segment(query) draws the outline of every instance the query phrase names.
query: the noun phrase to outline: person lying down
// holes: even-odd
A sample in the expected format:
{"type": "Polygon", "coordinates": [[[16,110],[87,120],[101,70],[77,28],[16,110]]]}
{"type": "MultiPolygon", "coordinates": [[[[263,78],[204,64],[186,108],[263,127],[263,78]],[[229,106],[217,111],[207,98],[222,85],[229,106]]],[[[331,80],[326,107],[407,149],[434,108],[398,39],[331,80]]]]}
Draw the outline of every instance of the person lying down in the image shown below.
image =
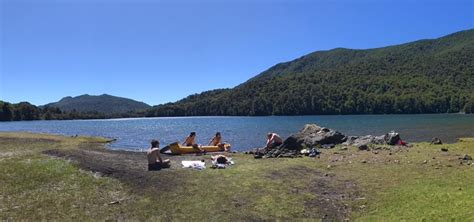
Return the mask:
{"type": "Polygon", "coordinates": [[[235,164],[234,163],[231,158],[224,155],[212,155],[211,158],[213,166],[211,167],[216,168],[226,168],[226,166],[231,165],[235,164]]]}

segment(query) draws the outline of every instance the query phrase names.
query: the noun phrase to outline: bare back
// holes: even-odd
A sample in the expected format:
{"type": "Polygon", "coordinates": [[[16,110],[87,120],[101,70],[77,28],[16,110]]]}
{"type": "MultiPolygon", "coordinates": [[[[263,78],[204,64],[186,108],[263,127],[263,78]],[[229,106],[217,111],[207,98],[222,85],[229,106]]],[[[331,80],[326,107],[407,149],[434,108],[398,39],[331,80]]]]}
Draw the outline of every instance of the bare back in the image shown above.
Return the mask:
{"type": "Polygon", "coordinates": [[[222,138],[220,137],[214,137],[211,142],[210,145],[215,146],[217,146],[222,143],[222,138]]]}
{"type": "Polygon", "coordinates": [[[147,154],[148,164],[153,164],[157,162],[161,162],[158,160],[160,159],[160,155],[159,153],[160,149],[158,148],[152,148],[148,150],[147,154]]]}
{"type": "Polygon", "coordinates": [[[195,144],[196,144],[195,139],[195,137],[187,137],[184,143],[183,144],[187,146],[191,146],[195,144]]]}

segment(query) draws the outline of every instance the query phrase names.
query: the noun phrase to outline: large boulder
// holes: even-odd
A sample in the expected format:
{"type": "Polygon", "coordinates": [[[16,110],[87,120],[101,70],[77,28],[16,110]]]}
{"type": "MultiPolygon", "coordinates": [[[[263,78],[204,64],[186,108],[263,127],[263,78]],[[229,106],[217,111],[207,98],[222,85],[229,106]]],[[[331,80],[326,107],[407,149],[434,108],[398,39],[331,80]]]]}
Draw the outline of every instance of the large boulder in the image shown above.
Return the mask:
{"type": "Polygon", "coordinates": [[[337,131],[330,129],[318,126],[315,124],[307,124],[299,133],[292,135],[285,140],[282,145],[273,149],[264,151],[264,157],[270,158],[287,157],[295,157],[300,155],[300,151],[304,148],[312,148],[317,146],[321,146],[325,145],[329,148],[334,147],[334,144],[340,144],[346,140],[346,136],[337,131]]]}
{"type": "Polygon", "coordinates": [[[385,136],[385,140],[386,144],[390,145],[394,145],[398,144],[399,140],[400,142],[400,137],[399,133],[395,132],[396,131],[392,131],[388,133],[385,136]]]}
{"type": "Polygon", "coordinates": [[[441,140],[442,139],[440,139],[436,137],[432,139],[431,144],[435,145],[439,145],[443,144],[441,140]]]}
{"type": "Polygon", "coordinates": [[[392,131],[384,135],[378,136],[369,135],[363,136],[357,137],[359,136],[351,136],[347,137],[347,140],[342,144],[345,145],[350,145],[354,146],[359,147],[371,144],[382,144],[393,145],[397,145],[401,139],[399,133],[395,132],[396,131],[392,131]]]}
{"type": "Polygon", "coordinates": [[[342,144],[346,145],[350,145],[358,147],[363,146],[365,146],[371,144],[385,144],[385,135],[379,136],[367,135],[365,136],[359,136],[361,137],[355,136],[351,136],[342,144]]]}
{"type": "Polygon", "coordinates": [[[292,135],[286,139],[283,143],[279,148],[289,150],[295,150],[299,151],[305,148],[310,148],[327,144],[338,144],[342,143],[346,140],[346,136],[339,132],[334,130],[323,127],[318,126],[315,124],[307,124],[299,133],[292,135]]]}

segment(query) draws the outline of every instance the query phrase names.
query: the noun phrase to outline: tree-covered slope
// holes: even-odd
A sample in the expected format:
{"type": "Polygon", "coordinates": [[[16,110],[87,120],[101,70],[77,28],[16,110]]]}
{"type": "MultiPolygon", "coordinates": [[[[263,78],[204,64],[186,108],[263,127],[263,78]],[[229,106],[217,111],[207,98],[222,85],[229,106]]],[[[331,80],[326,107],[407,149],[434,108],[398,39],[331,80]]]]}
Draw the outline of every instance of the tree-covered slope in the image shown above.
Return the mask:
{"type": "Polygon", "coordinates": [[[75,97],[66,97],[57,102],[48,104],[43,107],[50,107],[59,108],[60,110],[69,112],[74,110],[78,112],[95,112],[109,114],[124,113],[131,112],[135,112],[149,108],[151,107],[145,103],[136,101],[131,99],[123,98],[109,95],[105,94],[97,96],[89,95],[88,94],[75,97]]]}
{"type": "Polygon", "coordinates": [[[292,61],[278,64],[244,83],[232,89],[214,90],[191,96],[177,102],[156,106],[148,111],[147,116],[222,115],[296,115],[319,114],[362,114],[419,113],[474,112],[474,29],[455,33],[438,39],[418,41],[400,45],[364,50],[344,49],[340,48],[332,50],[315,52],[292,61]]]}

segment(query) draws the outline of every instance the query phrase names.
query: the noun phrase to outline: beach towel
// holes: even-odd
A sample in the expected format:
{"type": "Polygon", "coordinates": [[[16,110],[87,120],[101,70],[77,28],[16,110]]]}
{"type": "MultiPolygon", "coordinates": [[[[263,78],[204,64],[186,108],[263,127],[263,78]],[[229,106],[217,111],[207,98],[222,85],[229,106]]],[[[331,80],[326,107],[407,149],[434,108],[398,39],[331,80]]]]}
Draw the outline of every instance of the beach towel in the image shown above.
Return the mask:
{"type": "Polygon", "coordinates": [[[198,161],[184,161],[183,159],[182,164],[183,168],[189,168],[201,170],[206,168],[205,163],[206,162],[198,161]]]}

